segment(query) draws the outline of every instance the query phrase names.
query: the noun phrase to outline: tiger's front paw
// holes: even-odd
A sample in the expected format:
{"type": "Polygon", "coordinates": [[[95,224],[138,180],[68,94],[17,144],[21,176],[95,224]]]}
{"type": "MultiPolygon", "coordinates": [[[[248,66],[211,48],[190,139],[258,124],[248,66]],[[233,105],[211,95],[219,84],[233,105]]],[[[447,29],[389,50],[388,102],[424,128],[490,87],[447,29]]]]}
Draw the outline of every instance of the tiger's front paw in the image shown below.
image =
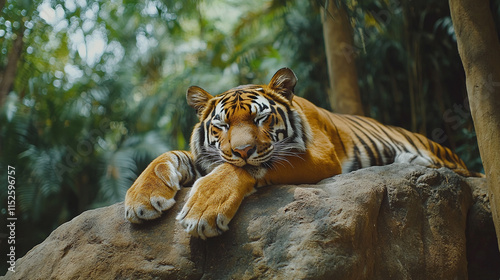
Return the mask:
{"type": "Polygon", "coordinates": [[[140,223],[144,220],[150,220],[155,219],[161,216],[162,212],[172,207],[175,203],[174,197],[176,193],[180,188],[178,178],[179,174],[167,163],[157,163],[153,162],[137,179],[132,186],[127,192],[125,200],[125,216],[131,223],[140,223]]]}
{"type": "Polygon", "coordinates": [[[220,186],[212,184],[203,178],[196,182],[190,194],[189,198],[184,206],[177,216],[177,219],[189,234],[203,239],[220,235],[229,228],[228,223],[234,215],[242,200],[236,197],[226,190],[219,189],[220,186]]]}
{"type": "Polygon", "coordinates": [[[224,164],[216,169],[208,175],[197,180],[192,188],[187,201],[177,218],[189,234],[203,239],[220,235],[229,228],[228,225],[230,221],[234,216],[245,196],[254,191],[255,181],[249,174],[244,171],[233,166],[227,166],[224,164]]]}
{"type": "Polygon", "coordinates": [[[199,237],[205,240],[208,237],[214,237],[220,235],[225,231],[229,230],[228,223],[230,222],[230,218],[221,213],[218,213],[217,209],[212,208],[208,208],[204,210],[200,210],[200,206],[195,204],[194,209],[190,208],[185,208],[178,214],[177,218],[188,233],[196,237],[199,237]]]}

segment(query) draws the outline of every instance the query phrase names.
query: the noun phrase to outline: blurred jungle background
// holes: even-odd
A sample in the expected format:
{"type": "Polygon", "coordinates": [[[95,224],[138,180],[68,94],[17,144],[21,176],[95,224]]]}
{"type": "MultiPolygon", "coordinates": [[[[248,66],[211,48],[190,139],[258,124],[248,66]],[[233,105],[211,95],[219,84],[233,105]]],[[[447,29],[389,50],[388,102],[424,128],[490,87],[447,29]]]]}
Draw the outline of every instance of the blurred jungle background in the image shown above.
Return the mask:
{"type": "MultiPolygon", "coordinates": [[[[7,185],[7,167],[14,166],[16,173],[16,253],[19,258],[30,248],[44,240],[53,229],[86,210],[123,201],[127,189],[151,160],[163,152],[174,149],[188,149],[190,132],[197,119],[194,111],[185,103],[185,91],[191,85],[198,85],[215,95],[240,84],[266,83],[279,68],[286,66],[294,70],[299,80],[295,94],[308,98],[317,105],[331,109],[327,93],[329,86],[327,61],[323,34],[322,17],[333,16],[320,8],[325,6],[325,0],[269,0],[239,1],[149,0],[139,1],[117,0],[0,0],[0,163],[1,253],[6,252],[7,185]]],[[[426,135],[430,138],[453,149],[472,170],[482,171],[474,130],[467,104],[464,75],[457,49],[447,1],[358,0],[334,3],[347,11],[354,38],[349,53],[355,63],[364,114],[385,123],[400,126],[426,135]]],[[[491,7],[496,19],[500,13],[497,2],[491,7]]]]}

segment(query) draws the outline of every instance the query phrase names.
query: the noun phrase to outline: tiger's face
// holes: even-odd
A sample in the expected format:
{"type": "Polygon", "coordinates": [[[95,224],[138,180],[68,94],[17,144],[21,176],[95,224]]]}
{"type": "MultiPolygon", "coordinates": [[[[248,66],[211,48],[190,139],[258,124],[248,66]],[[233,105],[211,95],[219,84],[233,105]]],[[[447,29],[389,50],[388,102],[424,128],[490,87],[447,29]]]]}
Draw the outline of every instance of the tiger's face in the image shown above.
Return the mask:
{"type": "Polygon", "coordinates": [[[197,164],[207,172],[224,162],[244,168],[257,177],[264,176],[266,169],[272,168],[273,164],[285,164],[288,156],[295,152],[305,151],[308,133],[304,133],[304,119],[293,106],[293,89],[297,79],[291,70],[284,68],[277,72],[268,85],[247,85],[234,88],[214,97],[199,87],[190,87],[187,94],[188,103],[197,110],[200,121],[195,127],[191,140],[191,149],[197,160],[197,164]]]}

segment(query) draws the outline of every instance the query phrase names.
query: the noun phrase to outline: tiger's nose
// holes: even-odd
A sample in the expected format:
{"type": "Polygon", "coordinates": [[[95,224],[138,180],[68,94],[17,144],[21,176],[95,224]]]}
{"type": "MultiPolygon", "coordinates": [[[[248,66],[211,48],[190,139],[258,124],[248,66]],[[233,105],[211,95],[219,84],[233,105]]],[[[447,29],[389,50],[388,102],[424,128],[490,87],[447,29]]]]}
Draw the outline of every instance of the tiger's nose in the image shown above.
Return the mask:
{"type": "Polygon", "coordinates": [[[244,159],[246,159],[252,155],[255,152],[256,148],[255,146],[249,145],[245,145],[243,146],[235,147],[232,152],[236,155],[244,159]]]}

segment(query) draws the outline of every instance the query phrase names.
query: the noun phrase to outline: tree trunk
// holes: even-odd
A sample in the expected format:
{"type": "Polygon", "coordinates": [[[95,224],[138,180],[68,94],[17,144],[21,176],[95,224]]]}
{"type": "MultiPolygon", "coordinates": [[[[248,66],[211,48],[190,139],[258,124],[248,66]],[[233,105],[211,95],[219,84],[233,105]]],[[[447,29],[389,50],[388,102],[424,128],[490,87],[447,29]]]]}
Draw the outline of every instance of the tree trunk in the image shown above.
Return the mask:
{"type": "Polygon", "coordinates": [[[2,72],[2,76],[0,82],[0,107],[4,104],[6,97],[10,90],[14,82],[17,69],[18,62],[21,56],[23,47],[23,40],[24,28],[21,28],[17,34],[17,36],[14,40],[13,44],[8,54],[8,58],[6,67],[4,71],[2,72]]]}
{"type": "Polygon", "coordinates": [[[1,13],[5,4],[6,0],[0,0],[0,13],[1,13]]]}
{"type": "Polygon", "coordinates": [[[500,241],[500,112],[500,46],[488,0],[449,0],[452,19],[456,34],[459,52],[466,75],[466,84],[472,116],[476,131],[480,153],[487,178],[491,208],[498,240],[500,241]]]}
{"type": "Polygon", "coordinates": [[[335,1],[327,0],[326,7],[321,7],[321,12],[323,24],[323,30],[325,46],[329,75],[330,87],[328,93],[331,106],[334,112],[350,114],[363,115],[363,110],[361,102],[357,73],[355,62],[355,49],[353,43],[353,38],[352,29],[344,7],[335,5],[335,1]]]}

